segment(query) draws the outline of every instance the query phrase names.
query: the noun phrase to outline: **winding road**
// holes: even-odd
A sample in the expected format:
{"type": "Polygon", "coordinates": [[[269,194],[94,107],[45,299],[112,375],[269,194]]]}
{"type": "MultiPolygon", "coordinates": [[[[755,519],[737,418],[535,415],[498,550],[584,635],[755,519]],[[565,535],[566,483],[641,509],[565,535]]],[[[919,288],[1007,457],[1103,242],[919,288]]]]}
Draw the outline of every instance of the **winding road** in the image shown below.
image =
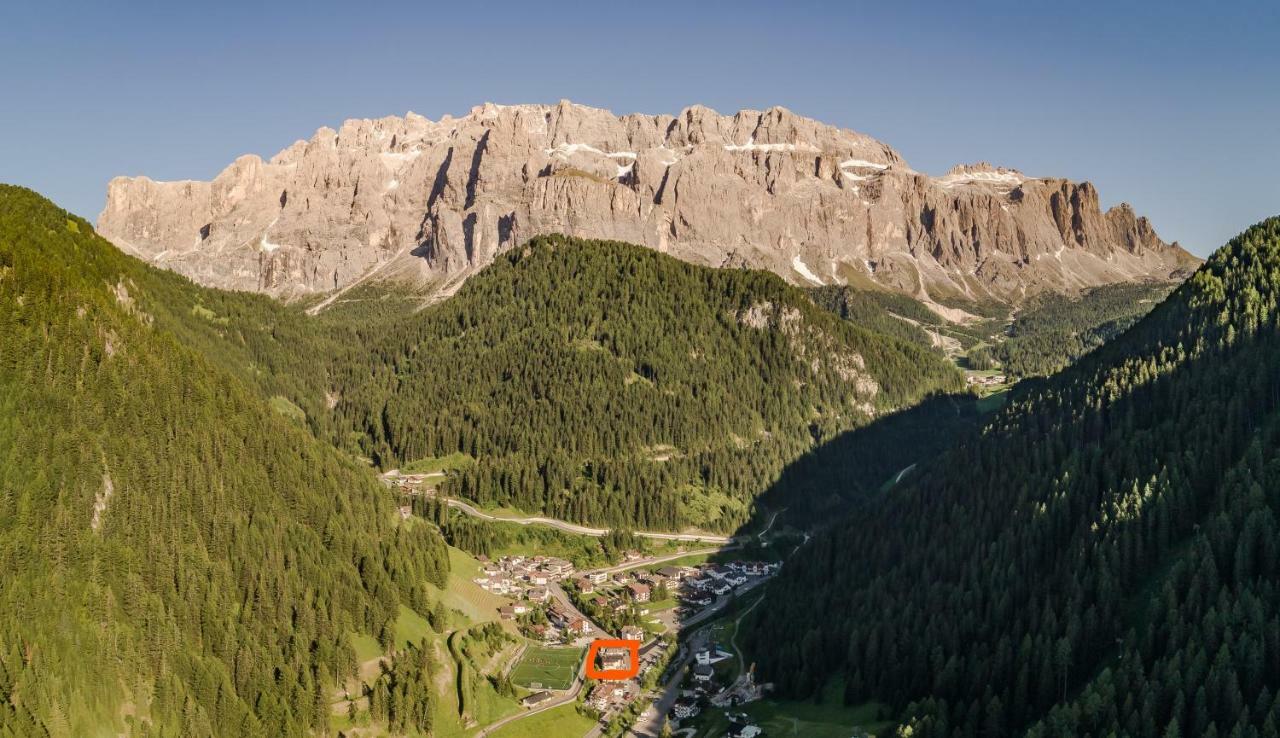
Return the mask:
{"type": "MultiPolygon", "coordinates": [[[[607,528],[592,528],[553,518],[537,516],[521,517],[509,517],[486,513],[463,501],[453,498],[446,498],[447,505],[471,516],[490,521],[513,523],[521,525],[544,525],[570,533],[595,537],[602,537],[611,531],[607,528]]],[[[644,531],[633,531],[634,535],[645,538],[660,540],[728,544],[735,540],[730,537],[698,533],[675,533],[644,531]]]]}

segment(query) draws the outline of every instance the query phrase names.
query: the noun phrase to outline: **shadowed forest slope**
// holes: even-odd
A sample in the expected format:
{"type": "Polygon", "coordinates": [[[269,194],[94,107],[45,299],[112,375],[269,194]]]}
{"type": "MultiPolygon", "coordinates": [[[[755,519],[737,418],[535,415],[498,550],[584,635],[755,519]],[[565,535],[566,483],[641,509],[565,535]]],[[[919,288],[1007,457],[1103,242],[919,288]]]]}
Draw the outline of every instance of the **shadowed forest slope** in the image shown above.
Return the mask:
{"type": "Polygon", "coordinates": [[[1036,736],[1274,735],[1280,715],[1280,530],[1280,463],[1275,452],[1280,436],[1280,218],[1248,229],[1214,255],[1196,275],[1126,333],[1083,358],[1078,364],[1021,392],[984,430],[925,466],[901,488],[808,544],[788,565],[743,629],[764,676],[790,696],[813,696],[834,679],[843,685],[846,702],[881,700],[900,710],[916,736],[978,736],[1028,732],[1036,736]]]}

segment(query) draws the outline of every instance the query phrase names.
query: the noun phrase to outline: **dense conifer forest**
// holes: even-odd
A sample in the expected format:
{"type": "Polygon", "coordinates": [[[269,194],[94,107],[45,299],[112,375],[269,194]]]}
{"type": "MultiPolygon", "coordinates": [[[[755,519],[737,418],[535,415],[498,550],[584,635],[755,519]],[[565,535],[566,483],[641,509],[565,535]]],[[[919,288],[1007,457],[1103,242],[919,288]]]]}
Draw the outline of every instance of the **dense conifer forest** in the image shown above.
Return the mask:
{"type": "Polygon", "coordinates": [[[1248,229],[1213,256],[1198,273],[1131,329],[1058,375],[1031,383],[987,426],[851,517],[810,541],[792,558],[742,628],[761,673],[787,695],[808,698],[835,681],[850,704],[879,699],[899,711],[912,738],[923,736],[1275,736],[1280,716],[1280,465],[1275,450],[1280,439],[1280,218],[1248,229]]]}
{"type": "Polygon", "coordinates": [[[417,520],[402,522],[372,474],[272,409],[259,393],[165,328],[166,292],[180,281],[144,266],[93,234],[90,226],[27,190],[0,185],[0,570],[0,735],[303,736],[328,725],[328,688],[357,667],[351,634],[383,635],[402,604],[425,611],[430,585],[444,586],[448,563],[443,542],[431,526],[417,520]]]}
{"type": "Polygon", "coordinates": [[[421,309],[421,297],[381,286],[361,290],[314,318],[265,298],[200,289],[172,278],[163,323],[269,396],[279,396],[299,408],[314,433],[384,469],[460,452],[477,460],[445,483],[444,491],[488,505],[509,506],[577,521],[642,529],[734,529],[750,518],[753,499],[777,480],[784,466],[822,441],[936,393],[960,390],[961,375],[950,363],[912,338],[912,327],[868,309],[840,321],[770,272],[700,268],[634,245],[540,236],[475,276],[448,300],[421,309]]]}
{"type": "Polygon", "coordinates": [[[1170,292],[1172,285],[1165,283],[1110,284],[1091,289],[1078,296],[1043,295],[1017,313],[1007,330],[1007,338],[990,345],[982,345],[969,350],[968,357],[972,368],[983,369],[999,365],[1008,374],[1018,377],[1044,376],[1065,368],[1081,356],[1121,333],[1134,324],[1170,292]]]}
{"type": "Polygon", "coordinates": [[[776,276],[763,272],[699,268],[632,245],[548,237],[535,239],[468,281],[457,295],[406,322],[379,345],[379,360],[350,377],[333,412],[335,428],[361,432],[361,448],[381,466],[459,451],[479,460],[446,484],[447,491],[488,504],[543,511],[567,519],[651,529],[674,529],[692,525],[727,531],[746,521],[752,501],[788,463],[819,441],[864,423],[880,413],[914,404],[929,393],[960,388],[959,374],[939,356],[918,346],[833,318],[776,276]]]}

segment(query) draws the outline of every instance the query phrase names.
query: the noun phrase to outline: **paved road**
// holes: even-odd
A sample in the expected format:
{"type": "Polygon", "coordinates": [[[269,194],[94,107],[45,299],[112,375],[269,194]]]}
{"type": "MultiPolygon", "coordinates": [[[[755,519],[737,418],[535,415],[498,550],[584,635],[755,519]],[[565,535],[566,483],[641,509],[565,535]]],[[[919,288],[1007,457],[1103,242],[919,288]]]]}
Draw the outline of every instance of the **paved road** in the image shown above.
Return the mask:
{"type": "MultiPolygon", "coordinates": [[[[538,516],[522,517],[512,517],[498,516],[483,512],[468,503],[452,498],[447,498],[448,505],[474,517],[493,521],[514,523],[522,525],[545,525],[571,533],[596,537],[601,537],[609,533],[609,528],[594,528],[580,525],[557,519],[538,516]]],[[[639,537],[661,540],[728,544],[734,540],[730,537],[707,534],[672,533],[644,531],[632,531],[639,537]]]]}
{"type": "Polygon", "coordinates": [[[713,554],[722,551],[738,548],[739,544],[735,541],[719,546],[688,550],[682,552],[653,557],[649,557],[622,563],[608,568],[591,570],[589,571],[610,574],[631,569],[651,566],[692,556],[713,554]]]}
{"type": "Polygon", "coordinates": [[[605,632],[603,628],[575,606],[572,600],[565,591],[559,582],[550,582],[548,585],[548,590],[554,599],[569,611],[579,617],[591,624],[595,631],[589,640],[596,638],[611,638],[615,637],[605,632]]]}
{"type": "Polygon", "coordinates": [[[895,485],[900,482],[902,478],[916,466],[916,462],[911,464],[903,469],[897,474],[891,483],[895,485]]]}
{"type": "Polygon", "coordinates": [[[697,651],[707,644],[708,633],[700,631],[691,636],[683,648],[680,658],[670,664],[671,675],[661,687],[659,696],[640,716],[630,730],[633,735],[655,738],[661,735],[662,729],[666,722],[666,715],[679,697],[685,669],[697,651]]]}
{"type": "Polygon", "coordinates": [[[510,723],[575,701],[580,693],[584,685],[583,674],[583,666],[580,666],[570,689],[564,693],[555,697],[548,701],[533,708],[508,716],[488,725],[476,733],[474,738],[485,738],[500,728],[510,723]]]}

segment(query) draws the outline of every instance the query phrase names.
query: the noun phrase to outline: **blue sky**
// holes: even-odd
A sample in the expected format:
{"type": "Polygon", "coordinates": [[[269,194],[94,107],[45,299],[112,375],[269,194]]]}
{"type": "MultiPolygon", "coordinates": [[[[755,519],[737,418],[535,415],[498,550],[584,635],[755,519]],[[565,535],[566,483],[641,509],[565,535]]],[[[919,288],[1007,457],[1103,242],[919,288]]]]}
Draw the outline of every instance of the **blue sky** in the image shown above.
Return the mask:
{"type": "Polygon", "coordinates": [[[0,180],[29,186],[93,220],[101,208],[110,176],[143,173],[158,179],[211,178],[240,153],[269,154],[342,119],[417,112],[435,118],[484,102],[553,102],[562,98],[624,112],[670,112],[698,102],[724,112],[775,105],[878,137],[898,149],[915,168],[937,174],[957,163],[984,160],[1038,174],[1093,180],[1107,205],[1127,201],[1152,219],[1161,235],[1203,255],[1252,222],[1280,213],[1280,4],[1268,3],[1099,3],[985,2],[838,4],[734,2],[519,3],[223,2],[195,8],[172,2],[4,2],[0,21],[0,180]]]}

